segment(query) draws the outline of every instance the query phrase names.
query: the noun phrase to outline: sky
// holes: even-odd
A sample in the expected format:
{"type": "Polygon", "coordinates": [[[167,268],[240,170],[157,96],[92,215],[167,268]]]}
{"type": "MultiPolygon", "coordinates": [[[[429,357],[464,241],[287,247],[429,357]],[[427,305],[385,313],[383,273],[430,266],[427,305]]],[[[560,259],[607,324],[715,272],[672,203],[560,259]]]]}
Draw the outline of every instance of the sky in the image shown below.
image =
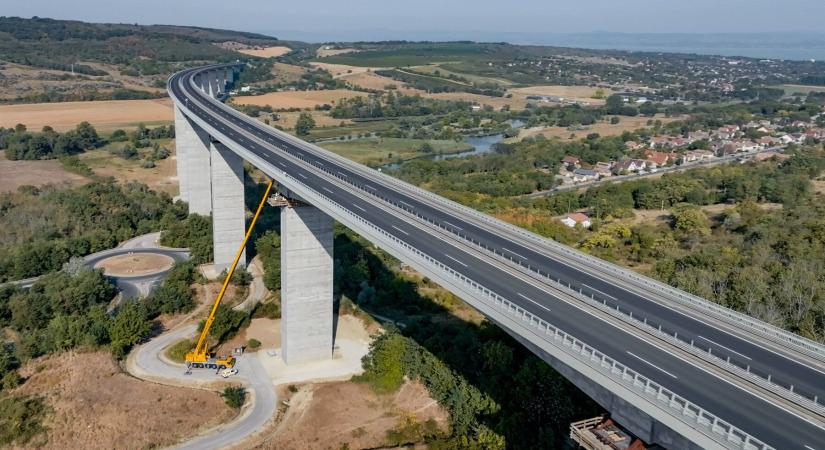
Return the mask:
{"type": "Polygon", "coordinates": [[[145,0],[137,1],[115,0],[0,0],[2,15],[28,17],[34,16],[102,22],[191,25],[259,32],[285,39],[297,39],[309,41],[401,39],[428,39],[520,40],[512,38],[521,34],[586,33],[590,32],[699,33],[825,32],[825,0],[521,0],[504,2],[500,0],[311,0],[298,1],[244,0],[231,2],[211,0],[145,0]]]}

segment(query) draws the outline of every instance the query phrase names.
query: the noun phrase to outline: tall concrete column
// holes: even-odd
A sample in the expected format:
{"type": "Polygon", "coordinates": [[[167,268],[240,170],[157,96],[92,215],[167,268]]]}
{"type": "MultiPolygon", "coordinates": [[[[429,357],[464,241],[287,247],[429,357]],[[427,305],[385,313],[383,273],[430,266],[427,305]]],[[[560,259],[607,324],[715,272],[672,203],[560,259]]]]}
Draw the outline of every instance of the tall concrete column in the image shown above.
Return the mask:
{"type": "Polygon", "coordinates": [[[189,203],[189,212],[204,215],[210,215],[212,203],[210,173],[209,136],[186,117],[177,107],[175,112],[176,124],[176,151],[178,176],[180,185],[180,197],[189,203]]]}
{"type": "MultiPolygon", "coordinates": [[[[213,232],[214,258],[215,269],[219,272],[231,265],[238,248],[242,244],[245,233],[244,181],[243,163],[242,158],[218,142],[213,142],[211,146],[211,181],[213,232]]],[[[240,265],[246,265],[246,256],[244,252],[239,262],[240,265]]]]}
{"type": "Polygon", "coordinates": [[[331,359],[333,350],[333,226],[332,219],[317,208],[310,206],[282,207],[281,216],[281,297],[282,307],[281,332],[282,358],[288,364],[331,359]]]}
{"type": "Polygon", "coordinates": [[[175,121],[175,132],[176,169],[179,186],[179,193],[178,198],[185,202],[189,202],[188,187],[188,180],[186,167],[187,145],[184,141],[188,136],[189,133],[194,131],[188,130],[189,125],[186,120],[183,114],[176,105],[174,109],[175,121]]]}

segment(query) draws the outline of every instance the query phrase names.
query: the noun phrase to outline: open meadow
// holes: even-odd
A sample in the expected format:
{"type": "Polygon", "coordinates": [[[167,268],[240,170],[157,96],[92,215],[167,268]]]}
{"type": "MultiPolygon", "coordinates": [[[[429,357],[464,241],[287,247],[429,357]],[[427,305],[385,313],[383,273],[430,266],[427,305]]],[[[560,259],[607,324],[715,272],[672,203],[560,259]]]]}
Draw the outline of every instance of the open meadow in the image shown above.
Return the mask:
{"type": "Polygon", "coordinates": [[[79,123],[85,121],[91,123],[100,131],[105,132],[120,128],[127,129],[136,127],[141,123],[152,126],[170,123],[174,120],[171,98],[146,100],[114,100],[50,103],[0,105],[0,127],[12,127],[21,122],[30,130],[36,131],[45,126],[50,126],[59,132],[72,129],[79,123]]]}

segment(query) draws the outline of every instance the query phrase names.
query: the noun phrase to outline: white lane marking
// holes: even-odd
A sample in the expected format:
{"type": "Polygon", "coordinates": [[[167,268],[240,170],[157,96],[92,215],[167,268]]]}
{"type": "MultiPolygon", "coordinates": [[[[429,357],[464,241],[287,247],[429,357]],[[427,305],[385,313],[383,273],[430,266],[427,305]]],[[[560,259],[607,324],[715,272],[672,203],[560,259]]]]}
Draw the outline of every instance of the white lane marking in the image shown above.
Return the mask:
{"type": "Polygon", "coordinates": [[[521,258],[526,260],[527,258],[522,255],[511,250],[505,247],[501,247],[504,248],[502,249],[517,256],[521,258]]]}
{"type": "Polygon", "coordinates": [[[333,194],[335,193],[331,190],[325,187],[323,187],[321,188],[331,194],[333,194]]]}
{"type": "Polygon", "coordinates": [[[460,264],[465,267],[468,267],[467,264],[466,264],[459,260],[445,253],[444,255],[450,259],[460,264]]]}
{"type": "Polygon", "coordinates": [[[529,301],[539,307],[549,312],[551,312],[550,308],[539,303],[523,294],[519,292],[516,292],[517,295],[529,301]]]}
{"type": "MultiPolygon", "coordinates": [[[[817,368],[766,347],[754,341],[747,341],[742,337],[724,329],[718,327],[696,316],[693,316],[678,310],[660,301],[647,297],[647,293],[640,293],[625,287],[619,284],[614,284],[615,287],[651,303],[668,309],[684,317],[703,325],[707,326],[745,343],[753,345],[783,358],[791,362],[819,373],[825,376],[825,372],[817,368]]],[[[583,265],[584,268],[579,268],[565,262],[561,259],[540,251],[538,252],[552,261],[563,265],[575,271],[583,273],[601,281],[611,283],[611,281],[602,278],[591,272],[592,268],[583,265]]],[[[506,240],[520,247],[527,248],[522,244],[502,235],[506,240]]],[[[635,287],[643,292],[643,287],[635,287]]]]}
{"type": "Polygon", "coordinates": [[[703,336],[699,335],[698,338],[704,340],[724,349],[729,351],[749,360],[751,360],[751,358],[743,354],[738,352],[718,343],[703,336]]]}
{"type": "Polygon", "coordinates": [[[408,203],[403,201],[404,200],[399,200],[399,203],[403,204],[411,208],[413,208],[413,206],[408,203]]]}
{"type": "Polygon", "coordinates": [[[399,231],[405,235],[409,235],[409,233],[393,225],[392,224],[392,228],[393,228],[399,231]]]}
{"type": "Polygon", "coordinates": [[[282,162],[278,162],[278,164],[285,168],[288,167],[282,162]]]}
{"type": "Polygon", "coordinates": [[[463,229],[445,220],[442,221],[442,222],[451,226],[459,230],[463,230],[463,229]]]}
{"type": "Polygon", "coordinates": [[[582,284],[582,286],[589,289],[599,293],[612,299],[617,300],[616,297],[615,297],[597,289],[593,287],[586,284],[582,284]]]}
{"type": "Polygon", "coordinates": [[[308,179],[308,177],[302,173],[299,173],[298,175],[303,178],[306,179],[308,179]]]}
{"type": "Polygon", "coordinates": [[[628,354],[647,364],[668,375],[675,379],[678,379],[678,377],[665,370],[646,360],[640,357],[629,351],[626,351],[628,354]]]}
{"type": "Polygon", "coordinates": [[[808,445],[804,445],[805,448],[809,450],[816,450],[816,449],[808,445]]]}
{"type": "Polygon", "coordinates": [[[342,172],[338,171],[337,172],[337,173],[345,177],[348,177],[348,175],[342,172]]]}
{"type": "Polygon", "coordinates": [[[376,188],[370,185],[366,184],[365,183],[365,187],[372,190],[377,190],[376,188]]]}
{"type": "Polygon", "coordinates": [[[352,205],[357,208],[361,210],[362,211],[366,212],[366,210],[360,206],[354,203],[352,205]]]}
{"type": "Polygon", "coordinates": [[[325,164],[319,161],[316,161],[317,164],[321,166],[324,166],[325,164]]]}

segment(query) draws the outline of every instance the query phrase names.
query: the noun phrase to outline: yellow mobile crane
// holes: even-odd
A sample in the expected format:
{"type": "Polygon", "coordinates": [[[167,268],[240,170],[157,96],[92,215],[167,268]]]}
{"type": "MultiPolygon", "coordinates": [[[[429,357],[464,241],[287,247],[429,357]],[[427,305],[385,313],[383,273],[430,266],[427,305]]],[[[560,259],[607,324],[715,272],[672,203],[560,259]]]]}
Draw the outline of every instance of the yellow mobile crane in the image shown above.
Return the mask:
{"type": "Polygon", "coordinates": [[[185,355],[185,360],[188,370],[194,368],[203,368],[219,370],[233,367],[236,359],[232,356],[216,356],[208,351],[206,341],[220,303],[224,295],[230,280],[239,261],[258,218],[268,197],[274,181],[269,181],[268,185],[255,214],[248,228],[245,236],[232,264],[229,268],[221,289],[212,307],[209,315],[206,320],[195,349],[185,355]]]}

